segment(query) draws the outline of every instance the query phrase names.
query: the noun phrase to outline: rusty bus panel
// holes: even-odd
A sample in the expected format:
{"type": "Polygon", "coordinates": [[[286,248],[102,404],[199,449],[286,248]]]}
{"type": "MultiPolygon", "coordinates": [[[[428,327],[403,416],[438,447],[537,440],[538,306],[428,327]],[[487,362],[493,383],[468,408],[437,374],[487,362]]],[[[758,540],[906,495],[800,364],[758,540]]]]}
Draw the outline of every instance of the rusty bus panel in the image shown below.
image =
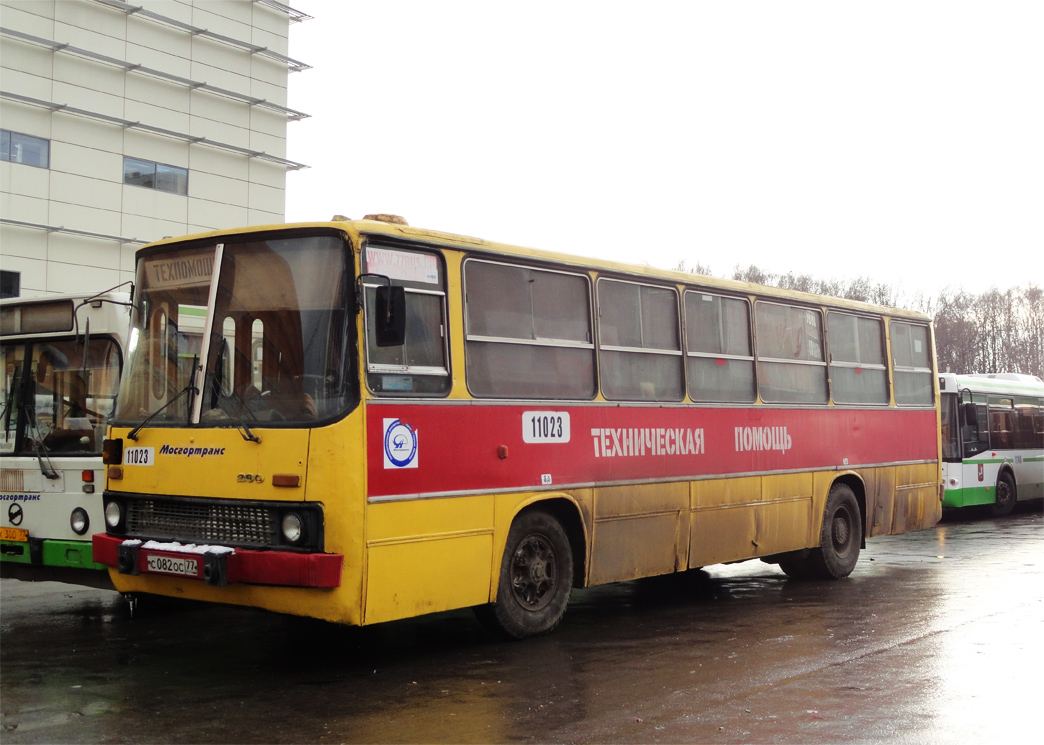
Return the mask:
{"type": "Polygon", "coordinates": [[[761,501],[765,502],[782,501],[788,501],[797,498],[804,498],[811,501],[813,494],[813,474],[809,472],[775,475],[761,477],[761,501]]]}
{"type": "Polygon", "coordinates": [[[694,482],[692,486],[692,506],[693,510],[727,506],[735,506],[751,504],[761,501],[761,495],[762,477],[746,477],[729,479],[713,479],[694,482]]]}
{"type": "Polygon", "coordinates": [[[759,505],[756,509],[756,532],[754,556],[765,556],[804,548],[810,545],[811,497],[759,505]]]}
{"type": "Polygon", "coordinates": [[[897,487],[896,500],[896,509],[893,517],[892,532],[896,534],[921,529],[935,524],[940,517],[937,513],[941,511],[937,490],[929,486],[897,487]]]}
{"type": "Polygon", "coordinates": [[[895,500],[894,496],[896,474],[894,467],[884,467],[876,469],[876,485],[871,536],[887,535],[891,533],[895,508],[895,500]]]}
{"type": "Polygon", "coordinates": [[[941,516],[941,507],[938,503],[938,464],[929,464],[912,464],[895,467],[896,491],[896,506],[891,525],[891,533],[899,533],[921,529],[935,524],[941,516]]]}
{"type": "Polygon", "coordinates": [[[693,511],[690,531],[691,539],[689,565],[691,569],[718,563],[754,558],[756,534],[755,515],[756,508],[752,506],[693,511]]]}
{"type": "Polygon", "coordinates": [[[690,523],[689,567],[694,568],[722,562],[753,558],[757,533],[756,522],[756,508],[752,505],[761,499],[761,477],[747,477],[736,479],[715,479],[693,482],[691,492],[692,513],[690,523]]]}
{"type": "Polygon", "coordinates": [[[877,489],[877,469],[864,469],[856,472],[864,484],[865,495],[864,536],[864,540],[874,535],[878,534],[875,530],[875,526],[874,522],[877,511],[878,492],[877,489]]]}
{"type": "Polygon", "coordinates": [[[594,539],[589,585],[595,585],[669,573],[676,571],[678,536],[681,513],[665,513],[660,515],[613,518],[596,522],[594,529],[594,539]]]}
{"type": "Polygon", "coordinates": [[[689,482],[665,483],[618,486],[594,489],[595,509],[595,519],[599,520],[605,518],[654,514],[667,511],[687,510],[689,506],[689,482]]]}
{"type": "Polygon", "coordinates": [[[591,560],[588,584],[595,585],[673,572],[687,565],[689,482],[636,485],[595,489],[591,560]]]}
{"type": "Polygon", "coordinates": [[[813,473],[798,473],[773,475],[761,477],[760,502],[755,512],[756,530],[754,556],[762,556],[804,548],[809,544],[814,482],[813,473]]]}

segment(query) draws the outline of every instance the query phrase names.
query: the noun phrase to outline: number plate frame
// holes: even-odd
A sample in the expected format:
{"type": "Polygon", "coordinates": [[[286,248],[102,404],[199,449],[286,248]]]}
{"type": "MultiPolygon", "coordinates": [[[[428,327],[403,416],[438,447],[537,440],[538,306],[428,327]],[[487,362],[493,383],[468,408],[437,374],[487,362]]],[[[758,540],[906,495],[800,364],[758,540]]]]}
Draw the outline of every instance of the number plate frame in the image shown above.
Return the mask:
{"type": "Polygon", "coordinates": [[[144,571],[151,574],[158,574],[199,578],[202,556],[183,554],[149,553],[145,555],[144,571]]]}
{"type": "Polygon", "coordinates": [[[29,532],[27,529],[23,529],[10,527],[0,527],[0,540],[10,541],[23,543],[27,543],[29,539],[29,532]]]}

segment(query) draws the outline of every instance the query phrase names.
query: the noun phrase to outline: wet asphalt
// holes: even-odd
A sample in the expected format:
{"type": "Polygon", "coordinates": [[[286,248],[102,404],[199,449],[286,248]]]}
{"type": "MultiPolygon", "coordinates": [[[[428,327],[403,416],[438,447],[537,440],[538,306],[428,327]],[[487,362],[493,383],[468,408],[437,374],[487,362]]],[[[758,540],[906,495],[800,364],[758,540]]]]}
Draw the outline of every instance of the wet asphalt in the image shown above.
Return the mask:
{"type": "Polygon", "coordinates": [[[360,629],[345,628],[258,611],[144,598],[131,619],[126,600],[111,592],[45,582],[0,581],[0,741],[4,743],[501,743],[528,742],[580,743],[964,743],[1036,741],[1040,731],[1041,669],[1044,658],[1044,522],[1039,501],[1002,520],[976,513],[947,514],[936,529],[870,540],[853,574],[843,581],[810,583],[788,580],[777,568],[756,561],[575,592],[564,623],[548,638],[505,643],[489,637],[466,610],[360,629]]]}

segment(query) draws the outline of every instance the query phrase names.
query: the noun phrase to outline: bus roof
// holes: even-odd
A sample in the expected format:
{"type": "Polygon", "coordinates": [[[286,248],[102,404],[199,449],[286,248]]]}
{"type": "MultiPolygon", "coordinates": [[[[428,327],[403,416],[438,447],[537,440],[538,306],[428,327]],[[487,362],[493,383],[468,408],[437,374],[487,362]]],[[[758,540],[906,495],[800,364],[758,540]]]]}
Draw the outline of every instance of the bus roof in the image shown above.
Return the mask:
{"type": "Polygon", "coordinates": [[[94,318],[95,331],[125,334],[129,326],[129,310],[131,295],[127,292],[104,291],[99,293],[69,293],[0,299],[0,335],[5,337],[24,336],[45,336],[66,333],[76,330],[89,316],[94,318]],[[64,308],[57,308],[57,313],[48,312],[47,306],[59,306],[64,303],[64,308]]]}
{"type": "Polygon", "coordinates": [[[330,221],[263,225],[215,231],[157,241],[138,249],[138,256],[151,253],[161,246],[246,233],[315,228],[335,228],[359,238],[366,236],[380,236],[403,241],[416,241],[436,246],[506,257],[527,258],[609,273],[622,274],[743,294],[755,294],[819,305],[826,304],[875,314],[882,313],[928,321],[930,317],[921,312],[880,306],[865,302],[689,273],[588,257],[504,244],[473,237],[409,226],[403,220],[392,215],[368,216],[357,221],[337,215],[330,221]]]}
{"type": "Polygon", "coordinates": [[[966,374],[961,375],[949,373],[942,373],[940,379],[953,381],[950,385],[944,383],[941,387],[947,391],[954,390],[959,391],[968,390],[974,393],[988,393],[1014,395],[1044,396],[1044,380],[1036,376],[1031,375],[1010,373],[966,374]]]}
{"type": "Polygon", "coordinates": [[[106,291],[99,293],[58,293],[27,297],[0,298],[0,305],[4,306],[17,305],[22,305],[70,300],[77,301],[82,301],[93,298],[114,300],[122,302],[129,302],[130,292],[116,292],[106,291]]]}

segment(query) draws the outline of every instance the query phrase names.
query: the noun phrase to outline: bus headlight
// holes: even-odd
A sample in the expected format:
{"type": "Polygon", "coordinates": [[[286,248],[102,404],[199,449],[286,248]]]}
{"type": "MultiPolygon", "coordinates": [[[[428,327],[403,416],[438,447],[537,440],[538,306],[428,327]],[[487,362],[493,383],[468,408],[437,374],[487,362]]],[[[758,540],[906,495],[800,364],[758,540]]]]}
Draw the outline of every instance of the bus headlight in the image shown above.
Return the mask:
{"type": "Polygon", "coordinates": [[[106,503],[104,512],[106,525],[110,528],[115,529],[120,525],[122,518],[122,510],[120,504],[114,501],[111,501],[106,503]]]}
{"type": "Polygon", "coordinates": [[[298,514],[291,512],[284,515],[281,523],[282,533],[285,540],[291,544],[296,544],[302,539],[304,532],[302,519],[298,514]]]}
{"type": "Polygon", "coordinates": [[[70,525],[74,533],[82,536],[89,530],[90,522],[87,512],[82,507],[77,507],[72,511],[70,519],[70,525]]]}

